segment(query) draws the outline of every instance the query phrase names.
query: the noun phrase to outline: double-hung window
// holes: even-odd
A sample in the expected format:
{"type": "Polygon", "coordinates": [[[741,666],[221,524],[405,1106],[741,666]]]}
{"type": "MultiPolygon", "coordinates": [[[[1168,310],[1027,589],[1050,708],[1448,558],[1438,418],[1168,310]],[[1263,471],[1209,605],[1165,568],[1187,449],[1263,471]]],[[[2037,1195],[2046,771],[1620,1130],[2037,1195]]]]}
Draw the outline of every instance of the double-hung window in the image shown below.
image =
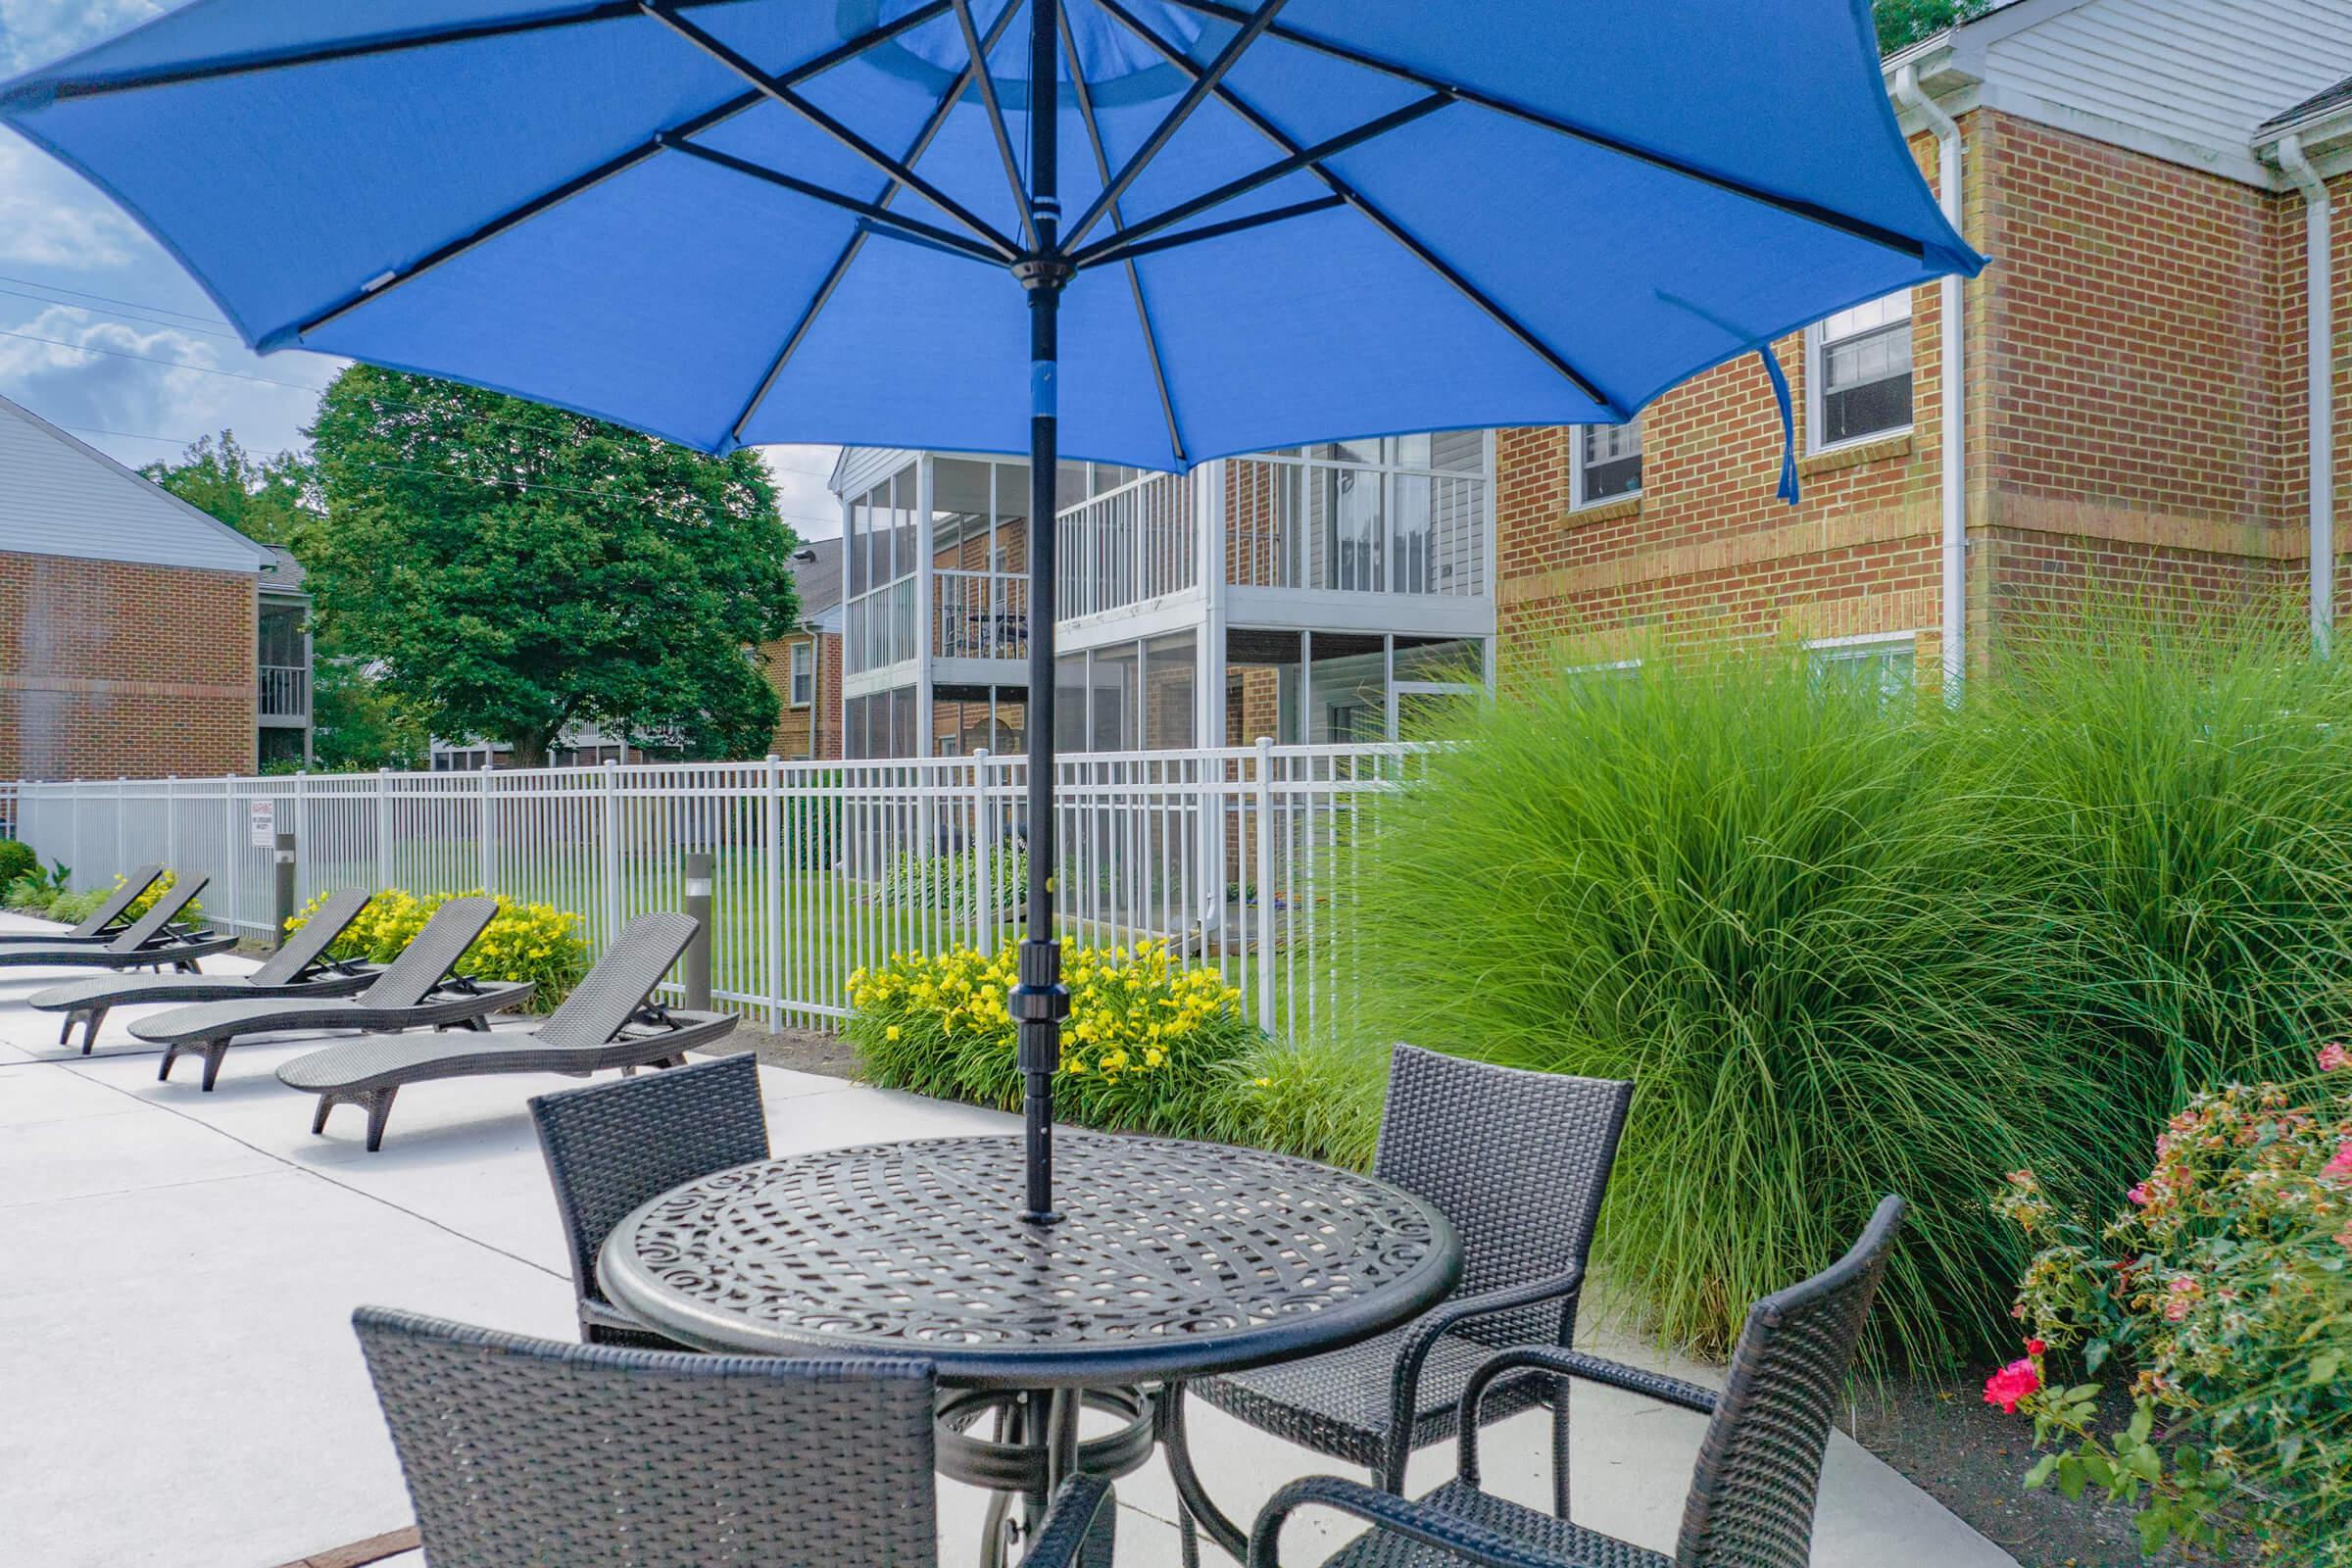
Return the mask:
{"type": "Polygon", "coordinates": [[[1912,423],[1912,368],[1911,295],[1907,289],[1835,314],[1807,332],[1810,446],[1816,451],[1906,430],[1912,423]]]}
{"type": "Polygon", "coordinates": [[[1572,430],[1571,507],[1587,507],[1641,493],[1642,474],[1642,447],[1641,421],[1637,418],[1618,425],[1583,425],[1572,430]]]}
{"type": "Polygon", "coordinates": [[[814,695],[814,677],[813,645],[808,641],[793,644],[790,651],[790,705],[795,708],[806,708],[812,703],[814,695]]]}

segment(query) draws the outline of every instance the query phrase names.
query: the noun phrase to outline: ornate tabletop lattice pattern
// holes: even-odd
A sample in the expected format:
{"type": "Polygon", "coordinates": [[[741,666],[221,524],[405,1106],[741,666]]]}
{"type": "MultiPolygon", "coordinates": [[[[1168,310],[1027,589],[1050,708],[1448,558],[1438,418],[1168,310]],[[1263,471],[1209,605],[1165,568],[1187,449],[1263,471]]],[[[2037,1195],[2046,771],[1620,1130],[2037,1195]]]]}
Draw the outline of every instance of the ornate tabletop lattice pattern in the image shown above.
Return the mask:
{"type": "Polygon", "coordinates": [[[1446,1220],[1422,1200],[1385,1182],[1263,1152],[1143,1138],[1067,1137],[1056,1141],[1057,1187],[1065,1217],[1045,1229],[1021,1222],[1022,1165],[1017,1139],[937,1139],[833,1151],[731,1169],[684,1186],[644,1206],[615,1229],[603,1251],[606,1289],[650,1321],[712,1348],[806,1350],[813,1347],[920,1354],[937,1360],[944,1378],[1092,1383],[1122,1371],[1170,1377],[1240,1365],[1354,1339],[1416,1313],[1452,1286],[1459,1245],[1446,1220]]]}

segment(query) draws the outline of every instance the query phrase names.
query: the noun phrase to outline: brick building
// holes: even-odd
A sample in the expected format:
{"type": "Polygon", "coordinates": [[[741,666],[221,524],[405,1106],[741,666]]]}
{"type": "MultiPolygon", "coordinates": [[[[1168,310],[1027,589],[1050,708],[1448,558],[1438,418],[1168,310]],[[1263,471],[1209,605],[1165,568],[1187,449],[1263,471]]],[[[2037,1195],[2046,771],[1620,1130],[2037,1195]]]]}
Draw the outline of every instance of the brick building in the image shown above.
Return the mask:
{"type": "Polygon", "coordinates": [[[770,749],[775,756],[788,760],[837,759],[842,756],[842,539],[809,541],[794,557],[793,569],[800,609],[800,622],[792,632],[760,647],[766,673],[784,705],[770,749]]]}
{"type": "Polygon", "coordinates": [[[309,734],[310,694],[307,603],[281,559],[9,400],[0,397],[0,779],[251,773],[265,752],[301,757],[309,734]]]}
{"type": "Polygon", "coordinates": [[[2345,453],[2343,326],[2352,303],[2352,55],[2349,0],[2017,0],[1885,61],[1888,89],[1923,170],[1991,266],[1983,273],[1843,313],[1777,346],[1795,392],[1801,506],[1775,498],[1782,431],[1763,372],[1752,358],[1704,374],[1657,399],[1629,429],[1520,429],[1498,432],[1496,484],[1501,638],[1531,650],[1563,636],[1592,641],[1706,634],[1798,635],[1832,660],[1873,662],[1889,678],[1936,671],[1948,657],[1979,668],[2002,628],[2087,589],[2236,600],[2311,593],[2317,624],[2330,621],[2342,500],[2331,479],[2345,453]],[[2313,211],[2327,220],[2320,420],[2329,434],[2315,466],[2306,235],[2313,211]],[[1957,356],[1957,410],[1945,373],[1957,356]]]}

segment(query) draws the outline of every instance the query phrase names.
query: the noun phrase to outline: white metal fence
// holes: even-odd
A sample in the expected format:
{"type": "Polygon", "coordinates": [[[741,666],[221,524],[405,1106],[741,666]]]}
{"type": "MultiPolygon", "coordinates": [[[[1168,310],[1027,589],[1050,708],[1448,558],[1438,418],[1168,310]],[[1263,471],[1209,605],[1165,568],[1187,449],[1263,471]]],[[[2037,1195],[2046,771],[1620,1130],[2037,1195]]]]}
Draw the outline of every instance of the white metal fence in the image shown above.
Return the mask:
{"type": "MultiPolygon", "coordinates": [[[[42,858],[70,865],[76,889],[104,886],[127,866],[152,861],[212,879],[201,900],[212,922],[263,936],[272,920],[271,850],[258,840],[257,817],[296,838],[299,898],[349,886],[437,891],[480,888],[579,912],[592,953],[636,913],[680,906],[686,855],[714,854],[714,995],[766,1024],[828,1027],[846,1013],[847,976],[897,952],[1017,941],[1023,875],[1025,762],[986,754],[920,760],[653,764],[521,770],[0,784],[0,813],[42,858]]],[[[1056,898],[1065,941],[1094,945],[1164,938],[1191,962],[1216,965],[1263,1028],[1292,1037],[1327,1032],[1344,1020],[1357,959],[1332,898],[1361,851],[1360,810],[1417,765],[1409,745],[1277,747],[1079,755],[1058,763],[1056,898]]]]}

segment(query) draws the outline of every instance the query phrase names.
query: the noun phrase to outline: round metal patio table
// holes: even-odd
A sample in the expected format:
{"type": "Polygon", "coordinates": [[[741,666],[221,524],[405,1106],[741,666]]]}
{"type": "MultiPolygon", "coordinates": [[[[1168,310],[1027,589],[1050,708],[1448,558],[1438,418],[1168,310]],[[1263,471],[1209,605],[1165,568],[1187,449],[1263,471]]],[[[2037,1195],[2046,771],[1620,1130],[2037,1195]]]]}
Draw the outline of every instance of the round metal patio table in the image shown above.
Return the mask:
{"type": "MultiPolygon", "coordinates": [[[[1244,1535],[1201,1492],[1184,1444],[1181,1390],[1186,1380],[1339,1349],[1415,1317],[1453,1289],[1461,1267],[1458,1237],[1434,1205],[1387,1182],[1262,1151],[1139,1137],[1064,1136],[1055,1140],[1062,1214],[1050,1226],[1024,1222],[1021,1144],[1012,1136],[931,1139],[818,1152],[733,1168],[685,1184],[639,1207],[612,1231],[599,1253],[599,1278],[607,1298],[665,1335],[700,1348],[736,1353],[903,1355],[935,1362],[943,1388],[940,1469],[999,1492],[992,1527],[1009,1494],[1025,1496],[1031,1514],[1074,1467],[1113,1476],[1134,1470],[1161,1444],[1188,1507],[1220,1545],[1242,1556],[1244,1535]],[[1118,1433],[1078,1442],[1082,1407],[1122,1417],[1118,1433]],[[993,1413],[995,1440],[966,1431],[993,1413]]],[[[993,1530],[985,1560],[994,1561],[1003,1538],[993,1530]]]]}

